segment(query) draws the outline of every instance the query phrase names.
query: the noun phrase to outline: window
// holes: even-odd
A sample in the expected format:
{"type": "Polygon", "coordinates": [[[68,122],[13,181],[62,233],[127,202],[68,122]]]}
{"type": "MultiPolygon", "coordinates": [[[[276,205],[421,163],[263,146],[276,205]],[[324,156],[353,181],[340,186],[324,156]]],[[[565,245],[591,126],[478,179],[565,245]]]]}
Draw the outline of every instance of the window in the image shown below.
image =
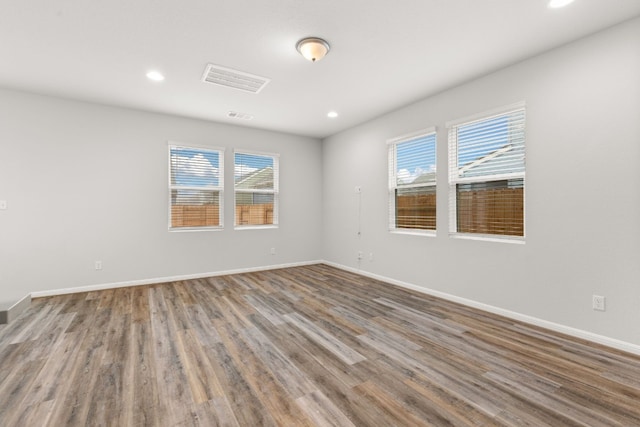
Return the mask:
{"type": "Polygon", "coordinates": [[[261,154],[236,151],[234,157],[235,185],[235,227],[274,225],[278,224],[278,156],[271,154],[261,154]]]}
{"type": "Polygon", "coordinates": [[[415,135],[399,138],[389,141],[389,206],[390,230],[405,230],[420,231],[436,229],[436,140],[435,127],[415,135]]]}
{"type": "Polygon", "coordinates": [[[485,114],[482,118],[470,119],[449,125],[449,168],[450,232],[455,233],[469,233],[479,235],[524,237],[525,139],[525,113],[524,104],[518,104],[492,114],[485,114]]]}
{"type": "Polygon", "coordinates": [[[169,145],[170,181],[169,185],[170,199],[170,218],[169,227],[174,230],[185,229],[216,228],[222,228],[223,224],[222,212],[223,196],[223,150],[215,149],[192,148],[174,145],[169,145]]]}

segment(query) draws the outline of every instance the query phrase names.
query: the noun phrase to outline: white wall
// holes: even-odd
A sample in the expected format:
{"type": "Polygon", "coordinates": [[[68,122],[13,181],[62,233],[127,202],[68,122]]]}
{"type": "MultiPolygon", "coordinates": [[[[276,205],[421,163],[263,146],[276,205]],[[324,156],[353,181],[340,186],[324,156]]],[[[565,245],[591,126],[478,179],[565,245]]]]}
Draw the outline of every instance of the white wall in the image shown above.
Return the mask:
{"type": "Polygon", "coordinates": [[[32,292],[216,272],[325,259],[334,263],[632,343],[640,344],[640,77],[640,19],[635,20],[418,102],[322,141],[284,134],[0,90],[0,200],[8,200],[9,210],[0,211],[0,303],[17,300],[32,292]],[[526,245],[452,239],[448,237],[446,141],[444,122],[523,100],[527,106],[526,245]],[[238,148],[280,153],[281,179],[280,225],[279,229],[233,231],[233,193],[225,195],[226,228],[219,232],[167,232],[167,141],[226,148],[226,182],[232,182],[232,148],[238,148]],[[434,125],[438,126],[438,237],[390,234],[387,230],[387,139],[434,125]],[[607,312],[591,310],[591,294],[607,296],[607,312]],[[357,236],[358,209],[354,186],[362,186],[361,238],[357,236]],[[94,260],[102,260],[104,269],[95,272],[94,260]],[[358,264],[355,252],[364,251],[366,258],[358,264]],[[269,255],[270,247],[277,247],[277,256],[269,255]]]}
{"type": "Polygon", "coordinates": [[[317,260],[321,258],[321,142],[316,139],[65,100],[4,90],[0,90],[0,200],[8,200],[8,209],[0,212],[0,302],[15,301],[31,292],[259,267],[317,260]],[[168,140],[194,145],[225,147],[225,178],[228,191],[233,184],[233,148],[280,153],[280,226],[276,229],[233,231],[233,192],[225,193],[225,230],[217,232],[168,232],[168,140]],[[94,270],[95,260],[103,261],[103,271],[94,270]],[[277,255],[269,255],[272,247],[276,247],[277,255]]]}
{"type": "MultiPolygon", "coordinates": [[[[324,209],[324,258],[331,262],[515,312],[627,342],[640,344],[640,19],[634,20],[423,100],[325,140],[323,145],[324,209]],[[527,102],[526,245],[455,239],[448,237],[447,184],[447,143],[446,122],[520,101],[527,102]],[[434,125],[438,126],[438,183],[437,237],[390,234],[387,229],[387,139],[434,125]],[[607,312],[596,312],[590,307],[593,293],[607,296],[607,312]],[[361,238],[357,238],[357,199],[353,187],[362,186],[361,238]],[[366,258],[358,264],[356,251],[365,251],[366,258]]],[[[425,61],[438,61],[425,53],[425,61]]]]}

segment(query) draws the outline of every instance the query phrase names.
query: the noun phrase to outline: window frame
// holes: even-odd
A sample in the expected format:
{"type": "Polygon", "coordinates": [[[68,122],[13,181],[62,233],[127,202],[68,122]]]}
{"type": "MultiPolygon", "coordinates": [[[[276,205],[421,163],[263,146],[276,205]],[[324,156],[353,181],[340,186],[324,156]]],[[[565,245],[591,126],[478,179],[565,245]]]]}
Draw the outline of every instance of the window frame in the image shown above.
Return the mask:
{"type": "Polygon", "coordinates": [[[234,230],[241,230],[279,228],[279,209],[280,205],[279,196],[279,177],[280,173],[279,166],[280,155],[277,153],[273,153],[241,149],[233,149],[233,156],[234,178],[234,230]],[[236,154],[263,157],[269,157],[273,159],[273,189],[238,189],[235,179],[236,159],[236,154]],[[238,215],[237,210],[237,197],[239,193],[242,194],[269,194],[273,195],[273,204],[272,223],[266,224],[237,224],[238,215]]]}
{"type": "Polygon", "coordinates": [[[388,221],[388,227],[390,232],[396,234],[410,234],[428,236],[436,236],[437,230],[437,162],[438,158],[437,153],[437,128],[434,126],[387,140],[388,160],[388,221]],[[434,135],[434,165],[435,179],[433,183],[429,183],[401,186],[398,185],[397,154],[397,148],[400,144],[413,142],[418,139],[430,137],[434,135]],[[436,224],[435,229],[411,228],[397,227],[397,204],[396,191],[399,189],[422,188],[428,188],[433,187],[435,192],[436,202],[436,224]]]}
{"type": "Polygon", "coordinates": [[[448,191],[449,201],[449,237],[458,238],[524,244],[526,236],[526,117],[526,103],[522,101],[452,121],[446,123],[448,135],[448,145],[449,187],[448,191]],[[521,110],[523,114],[523,131],[525,156],[523,161],[524,171],[517,172],[467,177],[459,177],[458,156],[458,143],[457,130],[461,127],[515,113],[521,110]],[[522,216],[522,225],[523,235],[489,234],[462,232],[458,232],[458,223],[457,188],[458,184],[475,184],[500,181],[518,180],[522,180],[523,197],[522,216]]]}
{"type": "Polygon", "coordinates": [[[173,141],[168,141],[168,231],[173,232],[213,231],[220,231],[224,229],[224,175],[225,149],[220,147],[192,145],[173,141]],[[207,191],[214,193],[218,192],[218,225],[210,226],[197,226],[173,227],[172,194],[173,190],[184,190],[207,191]],[[218,157],[218,185],[210,187],[202,187],[181,185],[172,184],[173,169],[172,154],[172,149],[183,149],[213,153],[217,153],[218,157]]]}

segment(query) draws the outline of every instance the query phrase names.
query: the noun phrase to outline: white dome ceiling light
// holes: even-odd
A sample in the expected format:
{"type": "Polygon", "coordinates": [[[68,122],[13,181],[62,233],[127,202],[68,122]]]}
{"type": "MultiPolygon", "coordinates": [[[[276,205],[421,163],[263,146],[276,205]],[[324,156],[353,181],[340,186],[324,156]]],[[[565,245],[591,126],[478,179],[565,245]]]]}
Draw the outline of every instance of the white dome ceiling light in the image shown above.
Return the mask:
{"type": "Polygon", "coordinates": [[[330,45],[324,40],[320,38],[314,37],[308,37],[301,40],[296,44],[296,48],[300,53],[304,57],[308,60],[314,62],[321,60],[330,50],[330,45]]]}

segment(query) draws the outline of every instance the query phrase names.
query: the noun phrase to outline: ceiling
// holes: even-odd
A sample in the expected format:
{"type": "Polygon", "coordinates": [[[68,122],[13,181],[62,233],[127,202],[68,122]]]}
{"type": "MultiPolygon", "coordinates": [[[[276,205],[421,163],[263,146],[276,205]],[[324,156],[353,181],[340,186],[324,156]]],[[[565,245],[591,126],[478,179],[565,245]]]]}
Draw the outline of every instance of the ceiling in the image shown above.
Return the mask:
{"type": "Polygon", "coordinates": [[[0,87],[29,91],[87,101],[318,137],[325,137],[445,89],[626,20],[640,15],[640,0],[578,0],[563,9],[548,9],[546,0],[110,0],[25,0],[0,2],[0,87]],[[254,94],[201,82],[201,78],[208,62],[272,79],[260,93],[254,94]],[[296,41],[309,35],[326,38],[333,50],[320,62],[312,63],[303,59],[295,49],[296,41]],[[162,72],[166,78],[163,82],[150,82],[144,75],[153,68],[162,72]],[[254,115],[252,120],[227,118],[229,110],[254,115]],[[339,112],[337,119],[326,118],[330,109],[339,112]]]}

